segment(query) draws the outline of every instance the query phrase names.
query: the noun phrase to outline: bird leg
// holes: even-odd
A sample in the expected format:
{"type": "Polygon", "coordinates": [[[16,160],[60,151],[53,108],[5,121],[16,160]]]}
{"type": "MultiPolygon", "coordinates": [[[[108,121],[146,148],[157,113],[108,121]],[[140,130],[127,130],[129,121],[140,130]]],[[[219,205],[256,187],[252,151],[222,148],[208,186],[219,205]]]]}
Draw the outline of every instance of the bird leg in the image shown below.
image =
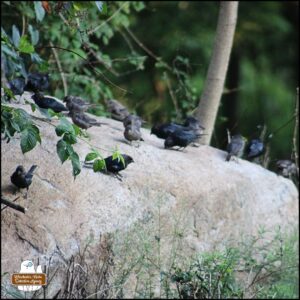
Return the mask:
{"type": "Polygon", "coordinates": [[[139,148],[140,146],[140,142],[138,141],[132,145],[134,145],[134,147],[139,148]]]}
{"type": "Polygon", "coordinates": [[[122,175],[118,173],[114,173],[114,175],[118,180],[122,182],[122,178],[123,176],[122,175]]]}
{"type": "Polygon", "coordinates": [[[200,144],[198,143],[192,143],[192,146],[195,147],[200,147],[200,144]]]}

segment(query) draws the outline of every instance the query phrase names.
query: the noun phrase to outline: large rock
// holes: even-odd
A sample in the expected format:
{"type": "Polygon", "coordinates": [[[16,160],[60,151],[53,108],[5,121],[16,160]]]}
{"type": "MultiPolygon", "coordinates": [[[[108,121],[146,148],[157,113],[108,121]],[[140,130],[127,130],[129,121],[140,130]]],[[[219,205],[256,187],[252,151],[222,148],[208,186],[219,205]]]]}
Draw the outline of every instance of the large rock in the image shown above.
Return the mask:
{"type": "MultiPolygon", "coordinates": [[[[98,147],[104,156],[109,156],[117,145],[120,151],[133,157],[135,162],[122,172],[123,176],[122,182],[111,176],[100,173],[94,173],[92,169],[83,168],[79,176],[74,181],[69,160],[62,165],[56,153],[56,144],[58,140],[53,126],[41,121],[36,121],[41,131],[42,143],[29,152],[23,155],[20,149],[20,141],[17,137],[9,143],[2,143],[2,193],[6,198],[13,199],[10,177],[17,165],[22,164],[27,169],[33,164],[38,164],[27,199],[22,198],[17,201],[28,209],[24,215],[7,207],[2,213],[2,253],[1,266],[2,272],[19,272],[21,260],[38,258],[47,260],[52,255],[57,255],[58,259],[66,261],[82,247],[91,235],[97,241],[102,233],[114,233],[117,229],[127,231],[138,222],[150,222],[157,217],[158,206],[166,237],[178,220],[173,217],[180,215],[186,229],[185,239],[187,251],[202,251],[222,247],[225,241],[238,239],[242,234],[255,234],[260,226],[273,229],[277,224],[283,227],[298,222],[298,191],[292,182],[267,170],[256,164],[243,160],[225,162],[225,152],[208,146],[189,147],[182,151],[164,150],[163,141],[150,134],[148,130],[142,129],[144,141],[139,148],[128,145],[124,140],[122,123],[111,119],[99,118],[105,125],[90,128],[88,132],[90,136],[88,143],[79,140],[75,147],[82,161],[92,146],[98,147]]],[[[32,113],[28,105],[18,105],[29,112],[32,113]]],[[[169,253],[167,243],[163,253],[169,253]]],[[[53,120],[55,126],[59,121],[53,120]]]]}

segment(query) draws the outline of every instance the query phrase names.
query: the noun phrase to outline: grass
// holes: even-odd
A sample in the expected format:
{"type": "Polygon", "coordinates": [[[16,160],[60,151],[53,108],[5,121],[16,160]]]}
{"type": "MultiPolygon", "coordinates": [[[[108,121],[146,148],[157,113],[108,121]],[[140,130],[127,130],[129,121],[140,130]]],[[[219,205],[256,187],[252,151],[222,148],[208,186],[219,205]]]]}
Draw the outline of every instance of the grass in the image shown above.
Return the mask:
{"type": "Polygon", "coordinates": [[[189,219],[187,214],[180,213],[171,220],[166,220],[161,212],[161,201],[157,202],[152,214],[136,223],[126,231],[117,231],[112,234],[103,235],[99,243],[92,239],[87,240],[86,246],[82,249],[65,264],[55,269],[47,266],[49,282],[47,288],[32,294],[19,291],[10,285],[5,284],[8,274],[2,274],[2,298],[45,298],[51,293],[51,298],[81,299],[120,299],[124,298],[195,299],[295,299],[299,298],[299,275],[298,271],[299,263],[299,249],[298,228],[288,232],[278,228],[272,232],[261,228],[256,236],[245,236],[239,241],[229,242],[222,250],[197,253],[189,252],[186,246],[185,236],[187,236],[189,219]],[[53,281],[59,272],[62,279],[59,289],[55,290],[53,281]]]}

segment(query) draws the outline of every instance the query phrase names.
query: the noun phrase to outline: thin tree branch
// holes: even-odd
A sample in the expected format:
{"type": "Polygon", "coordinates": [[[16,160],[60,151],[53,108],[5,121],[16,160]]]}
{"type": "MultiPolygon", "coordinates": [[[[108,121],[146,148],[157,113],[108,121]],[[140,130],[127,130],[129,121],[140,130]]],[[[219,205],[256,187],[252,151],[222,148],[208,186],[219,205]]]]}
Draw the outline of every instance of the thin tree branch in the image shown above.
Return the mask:
{"type": "Polygon", "coordinates": [[[97,31],[98,30],[103,26],[109,22],[120,12],[123,7],[129,3],[129,1],[125,1],[127,2],[124,2],[122,6],[121,6],[106,20],[98,26],[95,28],[87,32],[88,35],[90,35],[97,31]]]}
{"type": "Polygon", "coordinates": [[[83,49],[86,51],[88,51],[95,57],[98,62],[99,63],[101,64],[109,71],[115,76],[118,77],[119,75],[119,74],[114,68],[110,66],[99,56],[98,57],[97,53],[86,43],[83,44],[83,49]]]}
{"type": "MultiPolygon", "coordinates": [[[[108,152],[108,153],[112,151],[106,149],[95,146],[90,143],[84,139],[79,136],[77,136],[75,137],[81,140],[86,143],[93,148],[94,148],[108,152]]],[[[32,118],[43,122],[47,123],[56,128],[57,127],[48,120],[43,118],[42,118],[31,115],[32,118]]]]}
{"type": "MultiPolygon", "coordinates": [[[[7,206],[1,209],[1,211],[6,208],[9,207],[21,212],[25,214],[26,208],[23,207],[10,201],[5,199],[2,196],[1,199],[1,203],[7,205],[7,206]]],[[[15,201],[17,199],[16,197],[15,201]]]]}
{"type": "Polygon", "coordinates": [[[57,46],[44,46],[42,47],[37,47],[37,49],[50,49],[54,48],[70,52],[78,56],[87,62],[90,67],[94,70],[94,72],[102,76],[106,82],[107,82],[113,86],[125,92],[126,93],[131,93],[131,92],[120,87],[116,85],[112,82],[105,76],[104,75],[101,71],[98,70],[89,62],[90,61],[78,53],[72,50],[57,46]]]}
{"type": "Polygon", "coordinates": [[[127,44],[132,53],[134,52],[134,48],[133,48],[132,44],[126,35],[122,30],[119,30],[119,34],[120,33],[127,44]]]}
{"type": "Polygon", "coordinates": [[[298,116],[299,110],[299,86],[296,90],[297,92],[296,99],[295,116],[295,123],[293,137],[293,154],[295,161],[297,173],[298,179],[299,177],[299,169],[298,156],[297,139],[298,132],[299,128],[299,114],[298,116]]]}
{"type": "Polygon", "coordinates": [[[22,31],[21,36],[25,35],[26,27],[26,18],[24,14],[22,17],[22,31]]]}
{"type": "Polygon", "coordinates": [[[180,111],[179,110],[177,98],[176,98],[172,89],[170,81],[168,76],[166,72],[164,72],[164,76],[165,76],[168,89],[176,111],[177,118],[179,118],[180,114],[180,111]]]}
{"type": "Polygon", "coordinates": [[[64,90],[64,96],[67,96],[68,94],[68,88],[67,83],[62,67],[61,63],[59,59],[59,57],[57,53],[56,49],[55,49],[53,44],[51,40],[50,42],[50,46],[54,48],[51,49],[54,55],[54,57],[56,61],[60,74],[63,84],[64,90]]]}
{"type": "MultiPolygon", "coordinates": [[[[160,62],[163,60],[161,58],[157,56],[141,42],[136,36],[129,28],[125,28],[125,29],[135,42],[149,55],[157,61],[160,62]]],[[[165,67],[170,71],[172,72],[173,71],[171,67],[166,63],[165,62],[165,67]]]]}

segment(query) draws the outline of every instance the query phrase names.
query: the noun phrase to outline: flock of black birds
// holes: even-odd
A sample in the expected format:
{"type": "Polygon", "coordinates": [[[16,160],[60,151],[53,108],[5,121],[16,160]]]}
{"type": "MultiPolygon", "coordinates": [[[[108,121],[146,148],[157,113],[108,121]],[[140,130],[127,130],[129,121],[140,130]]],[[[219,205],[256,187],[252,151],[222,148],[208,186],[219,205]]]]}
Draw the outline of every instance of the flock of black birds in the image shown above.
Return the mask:
{"type": "MultiPolygon", "coordinates": [[[[9,82],[9,87],[15,95],[22,95],[24,91],[29,91],[33,92],[32,98],[36,105],[42,109],[52,109],[55,113],[65,112],[69,112],[68,115],[76,125],[83,129],[87,129],[93,126],[101,126],[101,123],[85,114],[88,108],[97,106],[97,104],[91,104],[76,96],[65,96],[62,102],[54,97],[48,96],[44,96],[42,92],[50,88],[49,75],[40,73],[29,73],[26,82],[24,78],[15,78],[9,82]]],[[[183,149],[193,143],[197,143],[204,134],[205,129],[194,116],[188,116],[183,124],[173,123],[166,123],[152,126],[150,134],[154,134],[160,139],[164,139],[164,146],[166,150],[177,146],[177,150],[183,149]]],[[[107,110],[111,113],[112,118],[123,122],[125,139],[131,143],[137,141],[144,141],[140,130],[145,121],[138,116],[130,113],[127,108],[116,100],[111,99],[106,101],[107,110]]],[[[250,161],[266,153],[264,144],[259,138],[253,139],[247,144],[245,139],[242,135],[238,134],[232,136],[230,141],[227,146],[227,155],[225,161],[230,161],[232,156],[241,157],[245,154],[250,161]]],[[[11,182],[19,188],[26,188],[27,190],[32,182],[33,173],[37,166],[33,165],[27,173],[23,166],[18,166],[11,178],[11,182]]],[[[113,174],[120,180],[121,175],[118,173],[125,169],[130,163],[134,162],[132,157],[125,154],[121,154],[124,159],[124,162],[111,156],[105,158],[106,171],[113,174]]],[[[296,166],[292,161],[286,160],[281,160],[277,162],[277,167],[281,175],[288,177],[296,173],[296,166]]]]}

